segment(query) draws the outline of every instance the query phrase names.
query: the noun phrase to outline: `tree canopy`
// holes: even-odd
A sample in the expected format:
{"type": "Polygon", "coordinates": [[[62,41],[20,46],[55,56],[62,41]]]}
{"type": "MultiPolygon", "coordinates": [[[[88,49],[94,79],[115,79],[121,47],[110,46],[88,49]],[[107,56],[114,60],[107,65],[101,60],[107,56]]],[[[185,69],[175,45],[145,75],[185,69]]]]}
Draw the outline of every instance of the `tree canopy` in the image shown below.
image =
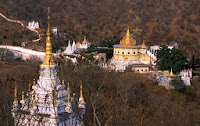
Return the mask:
{"type": "Polygon", "coordinates": [[[174,73],[179,72],[180,72],[181,68],[185,65],[186,60],[185,56],[183,56],[182,52],[179,50],[175,48],[171,49],[169,49],[166,45],[162,45],[160,48],[160,50],[158,50],[156,56],[157,56],[156,65],[162,70],[170,70],[172,68],[174,73]]]}
{"type": "Polygon", "coordinates": [[[118,44],[119,44],[120,40],[113,40],[115,41],[111,40],[105,40],[101,41],[102,42],[98,45],[100,46],[103,47],[111,47],[112,49],[113,45],[118,44]]]}
{"type": "Polygon", "coordinates": [[[96,51],[96,47],[93,45],[92,44],[89,48],[88,46],[87,53],[91,53],[96,51]]]}

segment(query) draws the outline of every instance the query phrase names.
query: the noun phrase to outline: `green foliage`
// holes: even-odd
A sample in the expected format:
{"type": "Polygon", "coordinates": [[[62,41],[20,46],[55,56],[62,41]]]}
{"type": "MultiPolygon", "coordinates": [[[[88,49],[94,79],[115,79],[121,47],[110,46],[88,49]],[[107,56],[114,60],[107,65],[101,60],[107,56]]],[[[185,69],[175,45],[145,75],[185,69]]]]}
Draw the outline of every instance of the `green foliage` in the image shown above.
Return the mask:
{"type": "Polygon", "coordinates": [[[198,57],[196,60],[196,64],[200,65],[198,64],[200,64],[200,59],[198,57]]]}
{"type": "Polygon", "coordinates": [[[12,45],[17,46],[17,42],[16,41],[12,41],[12,45]]]}
{"type": "Polygon", "coordinates": [[[184,86],[186,87],[185,90],[185,94],[186,94],[188,98],[193,98],[191,99],[195,98],[196,94],[192,87],[190,86],[184,86]]]}
{"type": "Polygon", "coordinates": [[[15,38],[22,38],[22,35],[19,33],[21,32],[15,31],[13,34],[15,38]]]}
{"type": "Polygon", "coordinates": [[[190,98],[194,99],[196,95],[194,91],[191,86],[188,86],[184,85],[183,79],[182,81],[180,76],[177,76],[173,78],[170,82],[175,88],[175,89],[184,94],[186,94],[188,99],[192,99],[190,98]]]}
{"type": "Polygon", "coordinates": [[[174,88],[181,92],[184,92],[185,90],[185,86],[183,80],[182,81],[180,76],[177,76],[173,78],[170,82],[172,85],[172,86],[176,87],[174,88]]]}
{"type": "Polygon", "coordinates": [[[92,45],[87,49],[87,53],[89,53],[96,52],[96,47],[93,45],[92,45]]]}
{"type": "Polygon", "coordinates": [[[89,60],[93,60],[93,56],[91,55],[89,55],[85,57],[87,58],[85,59],[89,60]]]}
{"type": "Polygon", "coordinates": [[[99,44],[99,46],[104,47],[111,47],[116,44],[119,44],[120,41],[118,40],[113,41],[113,40],[108,41],[104,40],[99,44]]]}
{"type": "Polygon", "coordinates": [[[54,43],[52,46],[52,52],[56,52],[61,46],[61,44],[59,43],[54,43]]]}
{"type": "Polygon", "coordinates": [[[181,51],[175,48],[171,49],[173,50],[168,49],[168,47],[164,45],[162,45],[160,50],[158,50],[156,56],[157,56],[156,65],[162,70],[170,70],[172,68],[174,73],[180,72],[181,68],[185,65],[186,59],[183,55],[181,51]]]}
{"type": "Polygon", "coordinates": [[[7,39],[7,36],[5,35],[3,35],[3,39],[7,39]]]}
{"type": "Polygon", "coordinates": [[[21,31],[22,36],[24,34],[25,35],[29,35],[30,33],[30,31],[28,30],[25,30],[21,31]]]}

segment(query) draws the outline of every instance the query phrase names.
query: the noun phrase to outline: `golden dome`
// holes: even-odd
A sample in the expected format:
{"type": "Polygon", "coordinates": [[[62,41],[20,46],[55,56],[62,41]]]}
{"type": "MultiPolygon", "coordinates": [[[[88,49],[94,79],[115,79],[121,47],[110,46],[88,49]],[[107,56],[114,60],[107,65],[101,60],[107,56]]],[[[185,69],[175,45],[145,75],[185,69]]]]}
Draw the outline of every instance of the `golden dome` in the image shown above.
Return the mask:
{"type": "Polygon", "coordinates": [[[127,27],[127,32],[123,39],[120,41],[120,46],[136,46],[136,40],[133,39],[130,35],[129,28],[129,24],[127,27]]]}

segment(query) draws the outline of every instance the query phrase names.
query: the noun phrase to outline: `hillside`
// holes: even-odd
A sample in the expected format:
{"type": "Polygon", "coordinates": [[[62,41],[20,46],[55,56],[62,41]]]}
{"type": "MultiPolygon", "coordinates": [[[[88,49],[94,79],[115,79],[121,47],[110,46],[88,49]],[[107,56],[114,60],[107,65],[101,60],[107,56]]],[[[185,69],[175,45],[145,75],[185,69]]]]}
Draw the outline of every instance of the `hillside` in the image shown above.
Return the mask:
{"type": "MultiPolygon", "coordinates": [[[[121,39],[125,33],[127,24],[130,23],[130,30],[133,36],[139,44],[143,41],[142,40],[146,41],[147,45],[158,44],[172,44],[175,40],[180,44],[180,48],[184,51],[187,56],[191,57],[191,52],[194,50],[199,56],[200,52],[198,49],[200,46],[199,42],[200,40],[199,34],[200,22],[200,8],[198,0],[143,0],[145,1],[137,0],[103,0],[99,1],[95,0],[86,0],[82,1],[76,0],[71,1],[69,0],[64,1],[62,0],[54,0],[50,1],[44,0],[39,1],[25,0],[18,0],[14,1],[10,0],[2,0],[0,3],[0,12],[4,13],[5,15],[10,17],[14,17],[27,22],[33,20],[39,21],[42,28],[47,28],[46,20],[47,6],[51,7],[52,26],[59,26],[60,31],[64,33],[67,40],[74,40],[81,41],[85,34],[93,44],[97,44],[104,40],[112,40],[121,39]]],[[[60,40],[63,44],[66,45],[65,40],[60,40]]],[[[4,33],[1,30],[1,37],[4,33]]],[[[0,27],[2,30],[2,24],[0,27]]]]}
{"type": "MultiPolygon", "coordinates": [[[[88,126],[93,126],[98,124],[94,119],[94,110],[101,125],[118,126],[130,126],[135,125],[154,126],[158,126],[162,125],[167,126],[182,125],[180,126],[191,125],[200,125],[199,118],[200,114],[199,97],[182,94],[175,90],[168,91],[162,87],[160,87],[145,76],[137,73],[114,73],[105,71],[97,67],[81,65],[78,66],[78,72],[74,72],[74,66],[68,62],[63,62],[63,64],[57,67],[59,78],[64,80],[70,83],[70,90],[74,93],[76,97],[79,97],[79,88],[80,80],[83,80],[83,93],[86,103],[86,113],[84,119],[84,124],[88,126]]],[[[38,78],[39,62],[14,60],[12,60],[7,62],[3,61],[0,62],[0,67],[5,69],[0,69],[0,117],[0,125],[7,125],[12,126],[14,123],[11,113],[12,103],[14,95],[14,85],[18,85],[18,100],[20,100],[22,92],[23,91],[27,92],[28,88],[28,82],[38,78]]],[[[196,88],[200,89],[198,84],[196,88]]]]}

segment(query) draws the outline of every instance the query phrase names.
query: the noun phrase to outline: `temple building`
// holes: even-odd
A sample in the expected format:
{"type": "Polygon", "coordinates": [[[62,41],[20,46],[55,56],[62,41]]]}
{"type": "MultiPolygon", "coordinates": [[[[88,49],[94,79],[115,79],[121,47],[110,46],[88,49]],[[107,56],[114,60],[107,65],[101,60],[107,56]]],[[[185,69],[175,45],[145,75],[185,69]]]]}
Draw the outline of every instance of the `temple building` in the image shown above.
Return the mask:
{"type": "Polygon", "coordinates": [[[77,42],[73,41],[72,46],[70,41],[68,41],[68,45],[62,53],[64,55],[74,55],[80,52],[85,51],[89,48],[87,47],[90,47],[91,43],[90,43],[86,40],[86,36],[84,36],[84,39],[82,43],[79,42],[75,43],[77,42]]]}
{"type": "Polygon", "coordinates": [[[91,43],[87,41],[86,36],[84,36],[84,39],[82,43],[77,43],[77,48],[80,50],[87,50],[87,48],[91,46],[91,43]]]}
{"type": "Polygon", "coordinates": [[[39,23],[34,21],[30,22],[29,22],[27,27],[31,29],[39,29],[39,23]]]}
{"type": "Polygon", "coordinates": [[[67,91],[63,79],[62,83],[57,74],[56,65],[53,59],[52,54],[52,47],[50,37],[50,18],[48,15],[48,27],[46,35],[46,54],[45,58],[43,62],[40,66],[40,72],[39,70],[40,75],[38,80],[33,80],[33,85],[29,84],[29,90],[25,96],[22,92],[22,99],[18,103],[17,96],[17,87],[15,87],[15,96],[13,104],[12,113],[14,120],[15,125],[25,126],[78,126],[83,125],[83,116],[85,112],[85,102],[83,97],[82,88],[82,82],[80,85],[80,98],[71,97],[70,86],[68,82],[67,91]]]}
{"type": "Polygon", "coordinates": [[[184,70],[182,70],[179,74],[175,75],[174,75],[172,71],[173,71],[171,67],[171,71],[170,72],[168,71],[157,71],[157,73],[155,74],[157,74],[156,78],[158,82],[158,85],[161,86],[162,86],[169,90],[170,89],[174,89],[174,87],[171,83],[170,81],[175,77],[178,76],[182,78],[179,78],[183,81],[184,85],[188,86],[192,86],[191,85],[190,79],[192,78],[192,69],[187,69],[187,71],[185,67],[184,70]]]}
{"type": "Polygon", "coordinates": [[[129,66],[131,66],[132,70],[138,72],[148,72],[151,65],[150,63],[152,59],[147,55],[146,50],[147,52],[146,46],[144,42],[140,45],[138,45],[136,44],[136,40],[131,37],[129,29],[129,26],[128,26],[126,34],[122,40],[121,39],[120,44],[116,45],[113,46],[114,50],[113,51],[113,57],[110,62],[110,68],[117,71],[124,71],[129,66]]]}

